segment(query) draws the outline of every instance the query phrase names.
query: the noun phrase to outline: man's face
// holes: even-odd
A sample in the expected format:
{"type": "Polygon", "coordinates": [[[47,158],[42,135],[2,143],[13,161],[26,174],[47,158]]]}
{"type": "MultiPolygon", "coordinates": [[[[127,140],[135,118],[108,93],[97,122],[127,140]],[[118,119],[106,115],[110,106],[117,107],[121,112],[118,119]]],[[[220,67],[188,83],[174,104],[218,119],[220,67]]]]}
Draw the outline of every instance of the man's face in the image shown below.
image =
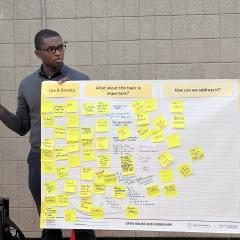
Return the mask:
{"type": "Polygon", "coordinates": [[[64,55],[64,45],[60,36],[55,36],[53,37],[45,38],[39,50],[35,50],[35,54],[42,60],[43,65],[45,65],[49,67],[54,67],[54,68],[58,67],[63,63],[64,55]]]}

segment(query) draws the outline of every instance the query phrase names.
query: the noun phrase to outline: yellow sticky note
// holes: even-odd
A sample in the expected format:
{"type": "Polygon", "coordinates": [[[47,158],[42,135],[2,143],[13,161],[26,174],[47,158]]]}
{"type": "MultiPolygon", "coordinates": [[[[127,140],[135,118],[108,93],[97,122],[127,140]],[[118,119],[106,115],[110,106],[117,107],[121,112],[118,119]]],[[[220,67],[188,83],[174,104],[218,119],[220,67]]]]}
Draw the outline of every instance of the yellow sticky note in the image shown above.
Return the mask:
{"type": "Polygon", "coordinates": [[[90,185],[86,184],[81,184],[80,186],[80,190],[79,194],[81,198],[91,197],[92,193],[92,189],[90,185]]]}
{"type": "Polygon", "coordinates": [[[121,169],[122,175],[126,176],[130,175],[134,175],[135,174],[134,165],[134,161],[131,155],[126,155],[128,156],[121,156],[121,169]]]}
{"type": "Polygon", "coordinates": [[[57,188],[57,185],[55,181],[49,181],[51,182],[46,182],[44,185],[44,191],[46,195],[55,193],[57,188]]]}
{"type": "Polygon", "coordinates": [[[160,178],[162,183],[170,182],[174,181],[174,177],[173,170],[171,169],[161,169],[160,172],[160,178]]]}
{"type": "Polygon", "coordinates": [[[106,190],[106,185],[102,183],[99,183],[95,182],[93,186],[93,193],[96,194],[104,194],[106,190]]]}
{"type": "Polygon", "coordinates": [[[71,142],[69,143],[68,144],[68,152],[70,153],[74,152],[78,152],[79,150],[79,143],[77,142],[71,142]]]}
{"type": "Polygon", "coordinates": [[[54,138],[57,139],[65,139],[66,135],[66,131],[65,127],[61,126],[55,126],[54,129],[54,138]]]}
{"type": "Polygon", "coordinates": [[[83,149],[83,161],[94,161],[95,159],[95,153],[93,149],[83,149]]]}
{"type": "Polygon", "coordinates": [[[185,163],[178,166],[178,171],[181,177],[185,178],[191,175],[192,175],[192,171],[189,164],[187,163],[185,163]]]}
{"type": "Polygon", "coordinates": [[[139,136],[142,141],[146,139],[152,135],[152,130],[149,129],[148,126],[143,125],[142,127],[141,125],[140,129],[139,127],[137,131],[139,136]]]}
{"type": "Polygon", "coordinates": [[[109,141],[108,137],[96,137],[96,149],[99,150],[107,150],[109,147],[109,141]]]}
{"type": "Polygon", "coordinates": [[[93,138],[93,128],[87,127],[83,127],[85,128],[81,128],[81,139],[92,140],[93,138]]]}
{"type": "Polygon", "coordinates": [[[67,141],[70,142],[78,142],[79,140],[79,129],[77,128],[68,128],[67,131],[67,141]]]}
{"type": "Polygon", "coordinates": [[[74,222],[72,223],[76,222],[76,216],[77,218],[76,214],[77,216],[76,211],[77,210],[64,210],[64,218],[65,222],[74,222]]]}
{"type": "Polygon", "coordinates": [[[68,178],[68,169],[65,167],[57,167],[56,170],[56,179],[61,179],[68,178]]]}
{"type": "Polygon", "coordinates": [[[79,205],[79,210],[87,213],[91,213],[92,209],[92,202],[91,198],[83,198],[79,205]]]}
{"type": "Polygon", "coordinates": [[[164,139],[163,130],[155,129],[153,131],[152,129],[151,142],[154,143],[159,143],[164,141],[164,139]]]}
{"type": "Polygon", "coordinates": [[[67,100],[65,104],[66,112],[77,112],[78,110],[78,101],[76,100],[67,100]]]}
{"type": "Polygon", "coordinates": [[[107,132],[109,131],[109,127],[108,120],[106,119],[97,119],[96,122],[96,132],[107,132]]]}
{"type": "Polygon", "coordinates": [[[54,121],[55,119],[53,115],[45,114],[43,115],[42,116],[42,120],[44,128],[53,128],[54,126],[54,121]]]}
{"type": "Polygon", "coordinates": [[[69,195],[67,194],[58,194],[57,197],[57,206],[61,207],[68,206],[69,206],[69,195]]]}
{"type": "Polygon", "coordinates": [[[144,102],[144,107],[146,112],[156,111],[157,109],[157,99],[145,99],[144,102]]]}
{"type": "Polygon", "coordinates": [[[92,181],[94,176],[94,172],[93,168],[82,168],[81,175],[81,180],[86,181],[92,181]]]}
{"type": "Polygon", "coordinates": [[[138,207],[129,205],[129,206],[126,207],[125,211],[125,215],[126,219],[138,219],[138,207]]]}
{"type": "Polygon", "coordinates": [[[64,192],[72,193],[76,192],[76,187],[77,185],[75,180],[65,180],[64,183],[64,192]]]}
{"type": "Polygon", "coordinates": [[[141,113],[145,111],[145,105],[144,101],[138,100],[136,100],[132,102],[131,106],[132,110],[136,113],[141,113]]]}
{"type": "Polygon", "coordinates": [[[149,114],[147,113],[139,113],[138,115],[137,113],[136,125],[139,126],[144,125],[148,125],[149,123],[149,114]]]}
{"type": "Polygon", "coordinates": [[[45,200],[45,206],[56,206],[57,204],[57,197],[55,196],[45,196],[44,202],[45,200]]]}
{"type": "Polygon", "coordinates": [[[58,147],[60,148],[56,148],[55,151],[55,159],[58,160],[67,160],[67,156],[68,158],[67,153],[67,147],[58,147]]]}
{"type": "Polygon", "coordinates": [[[155,197],[160,195],[160,190],[158,184],[153,184],[146,187],[147,196],[150,197],[155,197]]]}
{"type": "Polygon", "coordinates": [[[164,116],[161,115],[159,116],[154,119],[153,120],[153,124],[157,129],[162,130],[168,125],[168,123],[166,119],[165,120],[164,116]]]}
{"type": "Polygon", "coordinates": [[[181,145],[180,136],[177,134],[171,134],[173,135],[168,135],[167,138],[167,142],[168,148],[172,148],[179,147],[181,145]]]}
{"type": "Polygon", "coordinates": [[[41,149],[52,151],[54,148],[54,140],[52,139],[44,139],[41,144],[41,149]]]}
{"type": "Polygon", "coordinates": [[[175,128],[181,128],[179,129],[185,128],[185,119],[184,115],[173,115],[172,123],[172,127],[175,128]]]}
{"type": "Polygon", "coordinates": [[[202,160],[204,158],[204,154],[202,148],[198,146],[199,147],[194,147],[189,150],[190,154],[190,158],[194,161],[198,160],[202,160]]]}
{"type": "Polygon", "coordinates": [[[40,228],[45,228],[45,219],[46,221],[45,216],[45,210],[46,208],[44,200],[42,203],[41,201],[41,208],[40,212],[41,210],[40,215],[40,228]]]}
{"type": "Polygon", "coordinates": [[[102,183],[106,184],[105,183],[105,179],[104,174],[105,174],[105,170],[99,170],[101,171],[97,171],[95,174],[95,182],[102,183]]]}
{"type": "Polygon", "coordinates": [[[98,167],[101,168],[109,168],[110,166],[110,156],[109,154],[106,154],[102,155],[98,155],[98,167]]]}
{"type": "Polygon", "coordinates": [[[53,107],[53,115],[56,117],[64,117],[65,115],[65,104],[55,104],[53,107]]]}
{"type": "Polygon", "coordinates": [[[107,102],[97,102],[97,113],[99,114],[103,114],[111,112],[110,111],[109,103],[107,102]]]}
{"type": "Polygon", "coordinates": [[[45,150],[46,149],[41,149],[41,161],[44,162],[53,162],[54,161],[53,156],[53,151],[45,150]]]}
{"type": "Polygon", "coordinates": [[[123,126],[118,128],[117,131],[117,135],[119,139],[119,140],[123,140],[128,139],[131,135],[131,133],[129,127],[126,125],[123,126]]]}
{"type": "Polygon", "coordinates": [[[54,207],[46,206],[45,209],[45,219],[48,220],[55,221],[56,219],[57,209],[54,207]]]}
{"type": "Polygon", "coordinates": [[[88,140],[90,139],[81,139],[80,142],[84,150],[85,149],[93,149],[94,147],[93,143],[93,139],[88,140]]]}
{"type": "Polygon", "coordinates": [[[78,127],[79,125],[79,115],[77,114],[68,114],[67,117],[67,127],[71,127],[75,128],[73,127],[78,127]]]}
{"type": "Polygon", "coordinates": [[[81,157],[77,154],[73,155],[69,155],[68,157],[69,163],[70,168],[80,167],[81,165],[80,158],[81,157]]]}
{"type": "Polygon", "coordinates": [[[176,185],[174,184],[169,184],[171,185],[166,185],[163,187],[164,193],[165,196],[169,197],[173,197],[177,196],[178,192],[177,191],[176,185]]]}
{"type": "Polygon", "coordinates": [[[42,162],[42,172],[48,174],[54,174],[55,171],[54,162],[42,162]]]}
{"type": "Polygon", "coordinates": [[[82,114],[85,115],[90,115],[95,114],[95,108],[94,103],[88,102],[84,103],[83,102],[82,109],[82,114]]]}
{"type": "Polygon", "coordinates": [[[104,218],[104,209],[102,207],[98,207],[92,206],[91,213],[91,217],[94,219],[100,219],[104,218]]]}
{"type": "Polygon", "coordinates": [[[171,113],[183,113],[184,109],[184,102],[181,100],[175,100],[171,102],[170,109],[171,113]]]}
{"type": "Polygon", "coordinates": [[[113,198],[124,199],[126,198],[126,187],[124,186],[114,186],[113,189],[113,198]]]}
{"type": "Polygon", "coordinates": [[[105,185],[110,186],[116,185],[117,181],[117,177],[115,173],[104,173],[104,181],[105,185]]]}
{"type": "Polygon", "coordinates": [[[41,102],[41,113],[52,113],[54,108],[53,109],[53,105],[54,105],[52,101],[46,100],[42,101],[41,102]]]}
{"type": "Polygon", "coordinates": [[[170,165],[174,160],[172,156],[169,152],[162,152],[160,156],[158,157],[160,164],[164,167],[166,167],[170,165]]]}

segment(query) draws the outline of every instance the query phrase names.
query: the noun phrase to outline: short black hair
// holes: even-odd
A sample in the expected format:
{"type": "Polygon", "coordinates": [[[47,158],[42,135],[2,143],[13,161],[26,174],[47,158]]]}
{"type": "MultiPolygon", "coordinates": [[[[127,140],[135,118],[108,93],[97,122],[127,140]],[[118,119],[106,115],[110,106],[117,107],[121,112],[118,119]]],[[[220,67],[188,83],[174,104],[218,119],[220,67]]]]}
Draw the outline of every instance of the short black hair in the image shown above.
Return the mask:
{"type": "Polygon", "coordinates": [[[55,31],[53,30],[48,29],[44,29],[40,31],[35,35],[34,44],[35,42],[35,48],[36,50],[41,49],[42,44],[44,39],[57,36],[61,37],[61,35],[55,31]]]}

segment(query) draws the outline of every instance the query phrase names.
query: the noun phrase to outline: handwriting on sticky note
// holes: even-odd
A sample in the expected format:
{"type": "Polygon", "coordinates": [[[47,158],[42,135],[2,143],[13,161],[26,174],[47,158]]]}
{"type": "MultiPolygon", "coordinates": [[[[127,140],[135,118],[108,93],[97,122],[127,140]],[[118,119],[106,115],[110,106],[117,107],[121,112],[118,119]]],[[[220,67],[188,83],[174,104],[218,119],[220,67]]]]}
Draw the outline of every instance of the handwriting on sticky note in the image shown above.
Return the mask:
{"type": "Polygon", "coordinates": [[[54,147],[54,140],[52,139],[44,139],[41,144],[41,149],[52,151],[54,147]]]}
{"type": "Polygon", "coordinates": [[[86,181],[91,181],[93,180],[94,172],[93,168],[82,168],[81,175],[81,180],[86,181]]]}
{"type": "Polygon", "coordinates": [[[187,163],[183,163],[185,164],[182,164],[178,166],[178,171],[181,177],[185,178],[191,175],[192,175],[192,171],[190,165],[187,163]]]}
{"type": "Polygon", "coordinates": [[[98,207],[92,206],[91,215],[93,219],[100,219],[104,218],[104,209],[102,207],[98,207]]]}
{"type": "Polygon", "coordinates": [[[63,179],[68,177],[68,169],[65,167],[57,167],[56,170],[56,179],[63,179]]]}
{"type": "Polygon", "coordinates": [[[57,197],[57,206],[61,207],[65,206],[69,206],[69,195],[67,194],[58,194],[57,197]]]}
{"type": "Polygon", "coordinates": [[[85,102],[87,103],[83,103],[82,108],[82,114],[85,115],[90,115],[95,114],[95,107],[94,103],[90,102],[85,102]]]}
{"type": "Polygon", "coordinates": [[[66,112],[72,112],[70,113],[74,112],[77,112],[78,110],[78,101],[76,100],[67,100],[65,104],[66,112]]]}
{"type": "Polygon", "coordinates": [[[97,102],[97,113],[99,114],[103,114],[111,112],[110,111],[109,103],[107,102],[97,102]]]}
{"type": "Polygon", "coordinates": [[[135,174],[134,165],[134,161],[132,156],[131,155],[127,155],[125,156],[121,156],[121,171],[124,176],[133,175],[135,174]]]}
{"type": "Polygon", "coordinates": [[[131,133],[129,127],[126,125],[123,126],[118,128],[117,129],[117,135],[119,139],[120,140],[124,140],[128,139],[131,135],[131,133]]]}
{"type": "Polygon", "coordinates": [[[138,207],[134,206],[130,206],[130,205],[126,207],[125,211],[125,215],[126,219],[138,219],[138,207]]]}
{"type": "Polygon", "coordinates": [[[65,104],[55,104],[53,107],[53,115],[56,117],[64,117],[65,115],[65,104]]]}
{"type": "Polygon", "coordinates": [[[64,213],[64,218],[65,222],[76,222],[76,210],[65,210],[64,213]]]}
{"type": "Polygon", "coordinates": [[[66,135],[66,128],[62,126],[55,126],[54,129],[54,138],[57,139],[65,139],[66,135]]]}
{"type": "Polygon", "coordinates": [[[160,189],[158,185],[159,184],[153,184],[146,187],[147,196],[150,197],[155,197],[160,195],[160,189]]]}
{"type": "Polygon", "coordinates": [[[162,130],[168,125],[168,123],[166,119],[165,120],[164,116],[161,115],[153,119],[153,124],[157,129],[162,130]]]}
{"type": "Polygon", "coordinates": [[[96,122],[96,132],[107,132],[109,131],[109,127],[108,120],[106,119],[97,119],[96,122]]]}
{"type": "Polygon", "coordinates": [[[79,194],[81,198],[83,198],[90,197],[92,194],[92,190],[91,185],[85,184],[81,184],[80,186],[80,190],[79,194]]]}
{"type": "Polygon", "coordinates": [[[113,198],[125,199],[126,197],[126,187],[124,186],[114,186],[113,191],[113,198]]]}
{"type": "Polygon", "coordinates": [[[171,101],[170,109],[171,113],[183,113],[184,109],[184,102],[181,100],[173,100],[175,101],[171,101]]]}
{"type": "Polygon", "coordinates": [[[198,146],[199,147],[194,147],[189,150],[190,154],[190,158],[194,161],[201,160],[204,158],[204,154],[202,148],[198,146]]]}
{"type": "Polygon", "coordinates": [[[76,188],[77,184],[75,180],[65,180],[64,183],[64,192],[72,193],[76,192],[76,188]]]}
{"type": "Polygon", "coordinates": [[[185,128],[185,117],[182,115],[173,115],[172,126],[174,128],[181,128],[179,129],[185,128]]]}
{"type": "Polygon", "coordinates": [[[170,165],[174,160],[171,154],[170,153],[165,151],[166,152],[162,152],[158,158],[160,163],[163,167],[166,167],[170,165]]]}
{"type": "Polygon", "coordinates": [[[99,150],[107,150],[109,147],[109,141],[108,137],[96,137],[96,149],[99,150]]]}
{"type": "Polygon", "coordinates": [[[54,181],[49,181],[51,182],[46,182],[44,185],[44,191],[46,195],[49,194],[55,193],[57,188],[56,182],[54,181]]]}
{"type": "Polygon", "coordinates": [[[93,138],[93,128],[87,127],[83,127],[85,128],[81,128],[81,139],[90,140],[94,139],[93,138]]]}
{"type": "Polygon", "coordinates": [[[109,168],[110,166],[110,154],[105,154],[103,155],[98,155],[98,167],[101,168],[109,168]]]}
{"type": "Polygon", "coordinates": [[[168,184],[170,185],[165,185],[163,188],[164,191],[164,195],[167,197],[173,197],[177,196],[178,192],[177,191],[176,185],[174,184],[168,184]]]}

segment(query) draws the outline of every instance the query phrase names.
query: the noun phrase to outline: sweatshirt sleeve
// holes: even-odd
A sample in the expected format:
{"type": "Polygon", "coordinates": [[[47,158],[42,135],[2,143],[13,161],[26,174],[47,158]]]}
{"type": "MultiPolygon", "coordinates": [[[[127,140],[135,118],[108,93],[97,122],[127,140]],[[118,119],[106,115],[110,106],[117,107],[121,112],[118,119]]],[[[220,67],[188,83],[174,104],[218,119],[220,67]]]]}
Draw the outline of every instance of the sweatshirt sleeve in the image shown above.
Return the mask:
{"type": "Polygon", "coordinates": [[[20,89],[19,88],[18,99],[18,103],[17,107],[16,114],[14,114],[9,111],[5,108],[1,111],[0,115],[0,119],[7,127],[21,136],[23,136],[27,134],[31,127],[30,115],[30,111],[26,101],[24,97],[21,93],[20,89]]]}

